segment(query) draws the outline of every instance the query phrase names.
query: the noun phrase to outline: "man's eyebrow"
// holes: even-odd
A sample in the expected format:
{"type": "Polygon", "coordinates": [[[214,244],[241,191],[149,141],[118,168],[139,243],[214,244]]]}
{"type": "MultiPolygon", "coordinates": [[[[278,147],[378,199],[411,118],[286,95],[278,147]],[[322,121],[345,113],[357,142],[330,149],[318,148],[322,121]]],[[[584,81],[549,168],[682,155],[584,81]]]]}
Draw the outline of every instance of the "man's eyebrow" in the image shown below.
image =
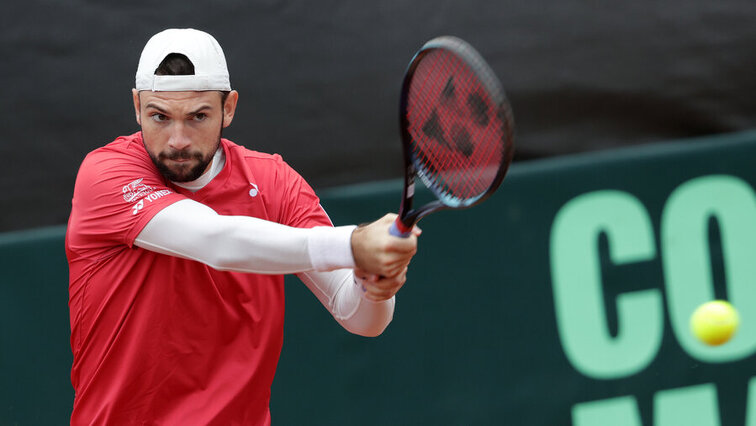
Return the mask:
{"type": "Polygon", "coordinates": [[[168,113],[164,109],[153,103],[147,103],[149,104],[145,105],[145,109],[153,108],[164,114],[168,113]]]}
{"type": "MultiPolygon", "coordinates": [[[[186,114],[188,116],[193,116],[203,111],[208,109],[212,109],[211,105],[206,104],[199,107],[197,109],[186,114]]],[[[168,113],[166,110],[157,105],[153,103],[148,103],[145,107],[145,109],[153,108],[163,114],[167,115],[168,113]]]]}
{"type": "Polygon", "coordinates": [[[201,112],[208,109],[212,109],[212,106],[210,105],[202,105],[195,110],[191,112],[188,113],[187,116],[191,116],[196,115],[201,112]]]}

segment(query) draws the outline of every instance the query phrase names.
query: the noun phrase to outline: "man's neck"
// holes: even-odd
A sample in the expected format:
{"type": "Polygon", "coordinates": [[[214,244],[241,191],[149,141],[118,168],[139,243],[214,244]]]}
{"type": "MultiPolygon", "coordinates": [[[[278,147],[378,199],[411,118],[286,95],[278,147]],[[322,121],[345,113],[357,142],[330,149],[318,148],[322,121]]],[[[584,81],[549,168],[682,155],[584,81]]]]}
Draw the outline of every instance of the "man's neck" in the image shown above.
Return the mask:
{"type": "Polygon", "coordinates": [[[220,145],[214,156],[208,169],[200,177],[193,181],[187,182],[171,182],[174,184],[190,191],[195,192],[203,188],[217,176],[223,168],[225,163],[225,157],[223,148],[220,145]]]}

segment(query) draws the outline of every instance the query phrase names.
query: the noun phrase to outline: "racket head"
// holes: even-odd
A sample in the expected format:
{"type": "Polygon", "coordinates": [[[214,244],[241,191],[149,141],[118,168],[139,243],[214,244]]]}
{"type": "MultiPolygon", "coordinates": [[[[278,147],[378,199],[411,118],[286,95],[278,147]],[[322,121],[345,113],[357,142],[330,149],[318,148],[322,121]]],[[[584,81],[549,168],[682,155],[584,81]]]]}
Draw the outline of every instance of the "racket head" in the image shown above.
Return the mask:
{"type": "Polygon", "coordinates": [[[499,186],[505,176],[514,153],[514,120],[510,105],[500,82],[493,71],[478,52],[466,42],[453,36],[441,36],[428,41],[413,57],[405,74],[400,99],[400,127],[404,149],[405,171],[405,196],[400,211],[401,222],[408,228],[425,215],[440,209],[460,209],[472,207],[487,199],[499,186]],[[414,211],[411,207],[415,173],[439,200],[414,211]]]}

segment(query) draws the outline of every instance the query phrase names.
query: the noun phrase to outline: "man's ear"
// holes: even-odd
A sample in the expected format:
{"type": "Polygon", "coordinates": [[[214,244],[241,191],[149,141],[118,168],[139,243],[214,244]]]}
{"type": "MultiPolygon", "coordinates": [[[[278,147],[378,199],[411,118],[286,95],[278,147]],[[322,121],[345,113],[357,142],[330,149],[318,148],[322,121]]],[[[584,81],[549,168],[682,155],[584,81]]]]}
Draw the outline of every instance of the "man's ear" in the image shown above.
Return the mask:
{"type": "Polygon", "coordinates": [[[135,89],[132,89],[133,102],[135,111],[135,115],[137,123],[141,126],[140,102],[139,91],[135,89]]]}
{"type": "Polygon", "coordinates": [[[232,90],[228,95],[225,102],[223,106],[223,128],[228,127],[231,123],[234,117],[239,95],[236,90],[232,90]]]}

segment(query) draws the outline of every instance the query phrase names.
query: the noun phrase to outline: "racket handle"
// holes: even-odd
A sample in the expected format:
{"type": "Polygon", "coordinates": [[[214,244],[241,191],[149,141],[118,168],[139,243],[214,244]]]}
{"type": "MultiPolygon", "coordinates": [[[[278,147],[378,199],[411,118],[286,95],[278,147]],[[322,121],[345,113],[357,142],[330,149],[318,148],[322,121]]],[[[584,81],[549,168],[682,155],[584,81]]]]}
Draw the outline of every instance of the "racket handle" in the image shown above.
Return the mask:
{"type": "Polygon", "coordinates": [[[390,234],[397,237],[406,238],[410,236],[412,229],[406,227],[398,217],[392,224],[389,230],[390,234]]]}

